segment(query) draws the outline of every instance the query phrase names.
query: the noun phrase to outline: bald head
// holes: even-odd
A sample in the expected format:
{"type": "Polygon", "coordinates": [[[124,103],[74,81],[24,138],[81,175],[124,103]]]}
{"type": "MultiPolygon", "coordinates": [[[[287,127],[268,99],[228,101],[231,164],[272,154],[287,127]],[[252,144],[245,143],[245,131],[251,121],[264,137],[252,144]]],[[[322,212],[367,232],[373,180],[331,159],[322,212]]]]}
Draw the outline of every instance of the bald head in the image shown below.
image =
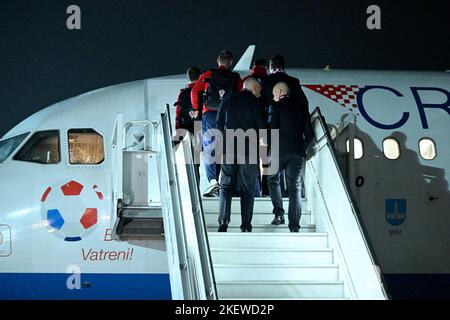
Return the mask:
{"type": "Polygon", "coordinates": [[[279,101],[281,96],[288,95],[289,95],[290,91],[288,86],[287,84],[283,82],[278,82],[273,88],[272,92],[274,97],[274,101],[277,102],[279,101]]]}
{"type": "Polygon", "coordinates": [[[243,84],[243,88],[248,90],[252,92],[255,97],[260,97],[261,89],[261,85],[255,78],[251,77],[250,77],[246,79],[243,84]]]}

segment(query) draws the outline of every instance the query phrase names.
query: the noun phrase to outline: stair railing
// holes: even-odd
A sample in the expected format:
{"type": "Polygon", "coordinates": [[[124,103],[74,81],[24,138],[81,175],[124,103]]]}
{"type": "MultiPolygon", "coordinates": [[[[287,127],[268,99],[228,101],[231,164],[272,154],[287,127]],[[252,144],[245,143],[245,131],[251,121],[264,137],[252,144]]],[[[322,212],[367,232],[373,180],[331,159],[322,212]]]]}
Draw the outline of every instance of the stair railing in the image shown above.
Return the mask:
{"type": "Polygon", "coordinates": [[[346,295],[356,299],[387,299],[388,295],[385,289],[381,272],[367,239],[367,234],[361,223],[359,216],[359,211],[354,200],[350,189],[347,185],[340,169],[335,152],[334,145],[329,133],[328,128],[318,106],[311,115],[313,129],[317,141],[309,152],[305,175],[306,195],[309,208],[314,215],[317,232],[328,232],[330,240],[337,249],[338,259],[343,269],[341,274],[347,284],[347,290],[346,295]]]}
{"type": "Polygon", "coordinates": [[[171,248],[167,253],[173,256],[173,261],[178,261],[179,270],[171,273],[172,292],[175,299],[198,300],[217,299],[217,293],[207,237],[206,229],[200,199],[198,186],[196,182],[189,137],[187,137],[174,148],[172,138],[172,125],[170,119],[169,107],[161,116],[163,146],[164,150],[161,160],[161,166],[166,166],[171,199],[170,204],[171,209],[166,216],[165,226],[166,242],[171,248]],[[166,225],[173,226],[172,230],[166,230],[166,225]]]}

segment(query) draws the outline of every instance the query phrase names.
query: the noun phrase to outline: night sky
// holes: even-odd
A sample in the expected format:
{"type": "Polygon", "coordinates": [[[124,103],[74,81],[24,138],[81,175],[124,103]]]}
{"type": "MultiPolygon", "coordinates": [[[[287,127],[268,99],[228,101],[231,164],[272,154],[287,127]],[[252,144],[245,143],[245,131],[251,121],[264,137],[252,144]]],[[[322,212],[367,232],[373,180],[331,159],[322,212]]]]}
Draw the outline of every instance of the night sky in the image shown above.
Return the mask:
{"type": "Polygon", "coordinates": [[[217,52],[225,48],[232,50],[239,57],[249,44],[256,44],[256,57],[268,57],[275,53],[283,53],[289,67],[322,68],[328,64],[333,68],[378,69],[450,70],[449,18],[450,6],[448,1],[354,1],[288,0],[274,1],[194,0],[190,1],[112,0],[0,0],[0,125],[0,136],[31,114],[51,104],[82,93],[113,84],[158,76],[184,73],[191,64],[205,69],[214,66],[217,52]],[[381,6],[381,30],[370,31],[366,27],[366,9],[371,3],[381,6]],[[66,8],[72,4],[80,5],[82,30],[71,31],[66,28],[66,8]]]}

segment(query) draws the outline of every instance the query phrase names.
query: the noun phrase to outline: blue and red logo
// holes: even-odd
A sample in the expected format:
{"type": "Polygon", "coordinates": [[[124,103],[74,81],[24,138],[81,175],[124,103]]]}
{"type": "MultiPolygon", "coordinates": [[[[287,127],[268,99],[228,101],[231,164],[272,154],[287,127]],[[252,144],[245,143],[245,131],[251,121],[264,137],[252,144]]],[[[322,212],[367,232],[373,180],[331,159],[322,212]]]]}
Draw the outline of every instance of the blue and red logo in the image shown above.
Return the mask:
{"type": "Polygon", "coordinates": [[[48,231],[69,242],[74,242],[79,241],[91,234],[96,228],[98,220],[99,210],[102,206],[103,200],[103,194],[98,189],[98,185],[85,185],[73,180],[66,183],[49,186],[42,195],[41,202],[41,212],[43,220],[48,229],[48,231]]]}

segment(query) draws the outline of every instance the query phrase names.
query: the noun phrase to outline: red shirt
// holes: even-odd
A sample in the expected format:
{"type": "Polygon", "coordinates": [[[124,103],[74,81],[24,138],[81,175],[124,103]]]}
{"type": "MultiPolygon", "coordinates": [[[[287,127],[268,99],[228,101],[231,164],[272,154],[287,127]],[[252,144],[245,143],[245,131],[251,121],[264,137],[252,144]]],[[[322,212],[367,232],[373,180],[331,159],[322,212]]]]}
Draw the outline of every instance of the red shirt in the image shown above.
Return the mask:
{"type": "MultiPolygon", "coordinates": [[[[201,94],[208,89],[208,83],[204,81],[205,77],[207,79],[212,77],[212,70],[208,70],[202,74],[194,86],[191,93],[191,100],[193,108],[197,110],[199,109],[199,95],[201,94]]],[[[238,92],[242,90],[243,84],[243,82],[239,75],[238,80],[236,83],[236,89],[238,92]]],[[[206,113],[206,112],[210,111],[206,106],[204,103],[202,114],[206,113]]],[[[224,66],[220,66],[217,68],[221,68],[221,69],[225,68],[224,66]]]]}
{"type": "Polygon", "coordinates": [[[259,66],[254,66],[250,71],[250,75],[245,77],[243,80],[244,81],[248,78],[250,77],[263,78],[266,76],[267,76],[267,70],[265,67],[259,66]]]}

